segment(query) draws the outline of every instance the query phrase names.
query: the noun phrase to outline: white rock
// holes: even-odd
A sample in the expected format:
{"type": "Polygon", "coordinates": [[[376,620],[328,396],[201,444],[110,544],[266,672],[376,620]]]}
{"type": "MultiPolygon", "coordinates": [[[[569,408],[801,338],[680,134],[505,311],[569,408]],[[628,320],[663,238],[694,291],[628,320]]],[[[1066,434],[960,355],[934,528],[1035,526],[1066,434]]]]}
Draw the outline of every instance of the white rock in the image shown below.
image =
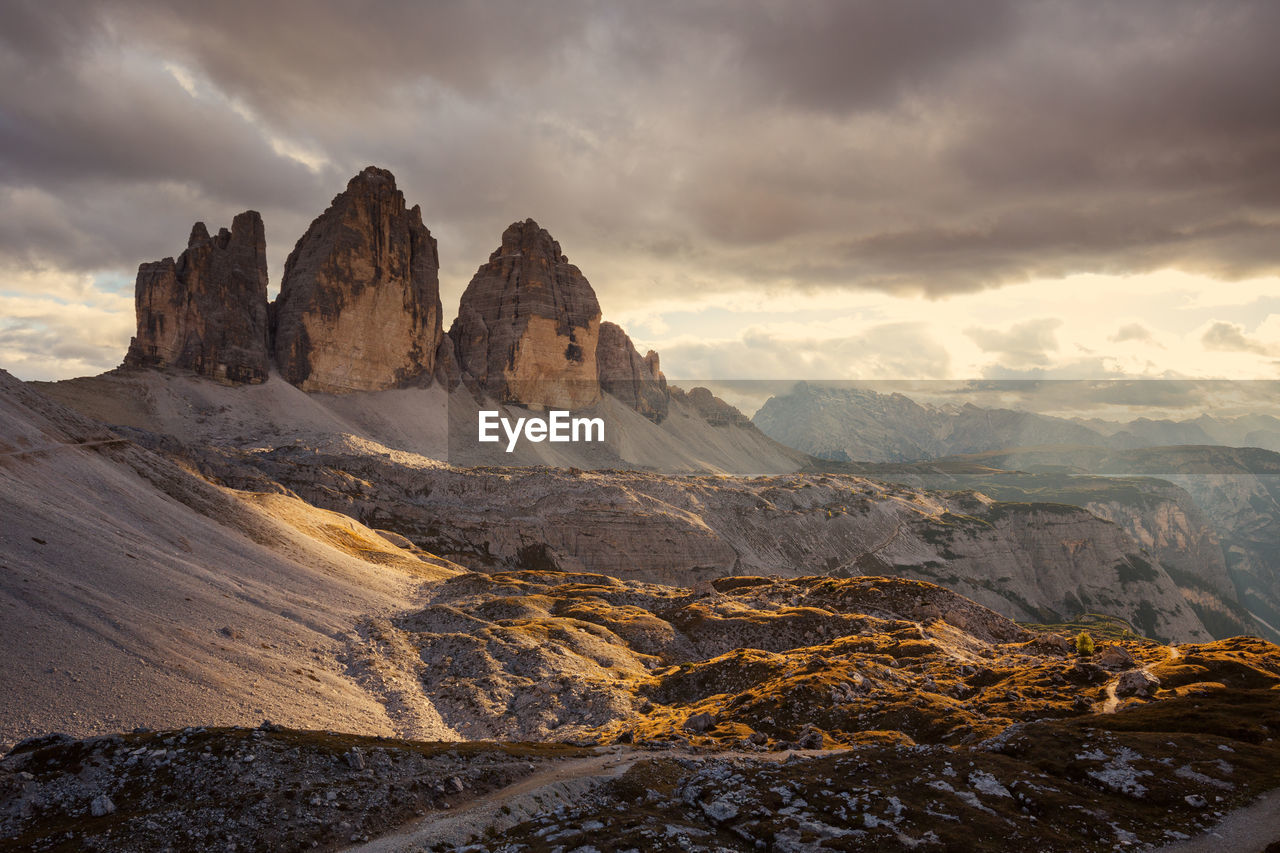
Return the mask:
{"type": "Polygon", "coordinates": [[[90,810],[93,817],[101,817],[112,814],[116,811],[116,806],[107,795],[101,794],[93,799],[90,806],[90,810]]]}
{"type": "Polygon", "coordinates": [[[718,822],[724,822],[732,819],[738,815],[739,809],[735,804],[724,799],[718,799],[703,804],[702,809],[709,819],[718,822]]]}

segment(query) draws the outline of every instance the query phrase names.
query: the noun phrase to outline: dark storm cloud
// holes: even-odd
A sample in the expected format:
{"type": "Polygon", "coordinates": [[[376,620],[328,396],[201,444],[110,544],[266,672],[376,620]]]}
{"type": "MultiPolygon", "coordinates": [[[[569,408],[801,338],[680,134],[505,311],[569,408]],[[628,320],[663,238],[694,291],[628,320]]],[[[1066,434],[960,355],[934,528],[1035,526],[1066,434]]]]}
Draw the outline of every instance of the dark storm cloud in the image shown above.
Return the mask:
{"type": "Polygon", "coordinates": [[[53,1],[37,4],[20,1],[6,8],[0,54],[0,179],[7,185],[62,189],[82,180],[145,182],[184,181],[198,183],[217,196],[236,198],[255,196],[267,202],[295,198],[309,182],[308,172],[301,164],[275,154],[265,144],[260,130],[222,103],[201,102],[190,97],[169,74],[157,73],[157,63],[167,58],[162,46],[136,42],[119,31],[108,14],[109,4],[89,5],[53,1]],[[18,27],[10,30],[8,14],[14,14],[18,27]]]}
{"type": "Polygon", "coordinates": [[[732,4],[682,4],[669,7],[676,22],[695,31],[703,39],[719,37],[728,43],[733,70],[743,76],[745,94],[768,105],[783,104],[839,114],[862,109],[891,107],[897,99],[947,72],[952,66],[982,51],[997,49],[1013,32],[1016,4],[1010,0],[899,0],[893,3],[862,3],[839,0],[801,3],[757,2],[732,4]]]}
{"type": "Polygon", "coordinates": [[[532,216],[552,230],[610,303],[686,295],[692,278],[704,288],[858,287],[938,295],[1075,272],[1134,272],[1171,265],[1233,278],[1276,272],[1280,261],[1280,3],[1141,0],[1119,4],[929,0],[901,2],[530,2],[344,3],[321,0],[186,2],[10,0],[0,16],[0,263],[130,271],[137,262],[177,251],[192,220],[225,223],[236,211],[255,207],[266,215],[274,280],[297,234],[361,166],[390,166],[441,242],[445,287],[458,291],[510,221],[532,216]]]}
{"type": "Polygon", "coordinates": [[[238,94],[256,107],[291,120],[344,122],[344,115],[317,115],[334,105],[362,113],[387,108],[399,89],[413,87],[425,80],[477,99],[492,97],[500,87],[525,85],[559,62],[566,45],[581,40],[598,4],[582,0],[534,4],[523,0],[436,0],[426,3],[379,0],[357,3],[296,0],[262,3],[257,0],[220,0],[215,18],[204,0],[157,2],[149,0],[116,0],[111,18],[121,30],[173,48],[173,52],[201,68],[225,90],[238,94]]]}

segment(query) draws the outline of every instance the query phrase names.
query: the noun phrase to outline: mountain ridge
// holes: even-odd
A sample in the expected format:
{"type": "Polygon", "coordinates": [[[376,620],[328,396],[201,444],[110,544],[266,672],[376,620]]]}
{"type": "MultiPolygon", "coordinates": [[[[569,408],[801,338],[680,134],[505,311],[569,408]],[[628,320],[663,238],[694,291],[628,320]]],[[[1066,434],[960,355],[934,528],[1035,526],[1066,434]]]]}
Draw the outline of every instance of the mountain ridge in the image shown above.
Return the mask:
{"type": "Polygon", "coordinates": [[[776,440],[817,457],[834,461],[879,462],[910,462],[1029,446],[1070,445],[1106,447],[1113,450],[1138,449],[1145,446],[1183,444],[1235,446],[1251,438],[1262,448],[1280,452],[1280,418],[1261,414],[1244,415],[1227,421],[1205,414],[1181,422],[1140,417],[1126,422],[1087,418],[1068,418],[1015,409],[983,407],[970,402],[960,405],[921,404],[899,391],[888,395],[871,389],[798,382],[788,393],[771,396],[754,414],[751,421],[776,440]]]}

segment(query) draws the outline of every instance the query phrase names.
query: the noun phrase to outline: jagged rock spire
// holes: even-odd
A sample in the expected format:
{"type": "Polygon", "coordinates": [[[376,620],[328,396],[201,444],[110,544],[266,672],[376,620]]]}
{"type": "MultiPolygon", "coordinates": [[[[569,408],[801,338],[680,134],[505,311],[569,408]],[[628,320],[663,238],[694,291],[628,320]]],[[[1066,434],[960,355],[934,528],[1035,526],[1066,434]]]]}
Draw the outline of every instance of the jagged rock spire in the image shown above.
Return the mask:
{"type": "Polygon", "coordinates": [[[594,292],[582,272],[563,255],[559,244],[531,218],[507,227],[499,247],[473,277],[461,299],[459,314],[448,334],[455,344],[460,368],[482,390],[500,400],[538,406],[581,408],[597,403],[600,393],[595,357],[602,313],[594,292]]]}
{"type": "Polygon", "coordinates": [[[223,228],[212,238],[203,222],[193,225],[187,248],[179,256],[139,266],[135,292],[137,330],[125,358],[125,365],[187,369],[217,379],[235,382],[262,382],[267,378],[269,366],[267,276],[264,226],[258,211],[247,211],[236,216],[230,230],[223,228]]]}
{"type": "Polygon", "coordinates": [[[285,379],[307,391],[337,392],[384,389],[431,381],[442,334],[436,242],[423,223],[419,206],[408,208],[391,172],[370,166],[354,177],[299,240],[286,262],[280,295],[272,307],[275,361],[285,379]]]}

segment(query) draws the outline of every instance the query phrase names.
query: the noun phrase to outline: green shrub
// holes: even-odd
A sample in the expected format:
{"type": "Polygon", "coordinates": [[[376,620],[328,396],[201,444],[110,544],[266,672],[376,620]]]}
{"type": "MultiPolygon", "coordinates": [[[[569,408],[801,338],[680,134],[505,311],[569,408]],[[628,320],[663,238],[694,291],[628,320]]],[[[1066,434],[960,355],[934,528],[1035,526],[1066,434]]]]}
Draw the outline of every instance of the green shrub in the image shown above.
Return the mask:
{"type": "Polygon", "coordinates": [[[1094,641],[1090,634],[1086,631],[1081,631],[1077,636],[1075,641],[1077,653],[1083,657],[1093,656],[1095,650],[1095,646],[1094,641]]]}

